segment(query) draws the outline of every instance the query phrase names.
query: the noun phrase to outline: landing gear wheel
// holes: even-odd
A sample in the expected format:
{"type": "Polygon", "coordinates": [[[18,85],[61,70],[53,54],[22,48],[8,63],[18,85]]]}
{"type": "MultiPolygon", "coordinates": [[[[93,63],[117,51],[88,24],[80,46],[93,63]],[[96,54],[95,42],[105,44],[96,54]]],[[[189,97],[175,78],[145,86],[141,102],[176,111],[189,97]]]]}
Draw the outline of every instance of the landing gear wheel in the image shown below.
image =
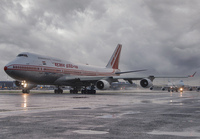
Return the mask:
{"type": "Polygon", "coordinates": [[[72,89],[74,90],[70,90],[70,94],[78,94],[78,90],[76,89],[72,89]]]}
{"type": "Polygon", "coordinates": [[[56,94],[62,94],[63,92],[63,90],[59,88],[57,89],[55,89],[54,92],[56,94]]]}
{"type": "Polygon", "coordinates": [[[86,87],[81,90],[81,93],[84,94],[96,94],[96,91],[94,86],[91,86],[91,89],[87,89],[86,87]]]}
{"type": "Polygon", "coordinates": [[[29,94],[30,92],[30,90],[22,89],[22,93],[25,94],[29,94]]]}
{"type": "Polygon", "coordinates": [[[87,89],[84,89],[82,90],[81,91],[82,94],[87,94],[87,89]]]}

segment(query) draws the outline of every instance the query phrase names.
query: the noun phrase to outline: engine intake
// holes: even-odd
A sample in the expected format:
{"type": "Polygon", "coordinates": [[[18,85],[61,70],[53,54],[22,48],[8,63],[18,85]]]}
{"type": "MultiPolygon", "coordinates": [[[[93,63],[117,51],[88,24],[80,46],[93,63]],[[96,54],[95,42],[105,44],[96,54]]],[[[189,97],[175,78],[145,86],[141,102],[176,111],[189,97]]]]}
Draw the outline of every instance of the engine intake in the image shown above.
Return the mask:
{"type": "Polygon", "coordinates": [[[165,91],[165,87],[162,87],[161,90],[164,91],[165,91]]]}
{"type": "Polygon", "coordinates": [[[108,81],[104,80],[100,80],[96,83],[96,87],[101,90],[105,90],[110,88],[110,83],[108,81]]]}
{"type": "Polygon", "coordinates": [[[19,81],[14,81],[15,85],[19,87],[20,85],[21,87],[21,82],[19,81]]]}
{"type": "Polygon", "coordinates": [[[148,88],[152,86],[153,84],[151,80],[147,78],[144,79],[143,78],[140,82],[140,85],[144,88],[148,88]]]}

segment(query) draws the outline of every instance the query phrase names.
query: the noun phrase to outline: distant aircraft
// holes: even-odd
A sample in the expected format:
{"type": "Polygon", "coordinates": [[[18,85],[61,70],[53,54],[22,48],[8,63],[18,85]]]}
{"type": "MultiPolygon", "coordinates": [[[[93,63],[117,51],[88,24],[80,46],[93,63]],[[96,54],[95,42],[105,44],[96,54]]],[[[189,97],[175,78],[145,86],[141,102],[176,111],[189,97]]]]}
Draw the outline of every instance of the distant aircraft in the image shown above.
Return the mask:
{"type": "MultiPolygon", "coordinates": [[[[53,57],[43,56],[31,53],[26,52],[18,54],[17,58],[10,62],[4,67],[4,71],[12,78],[16,79],[15,84],[18,86],[23,86],[22,93],[29,93],[32,88],[36,87],[36,85],[54,85],[58,87],[53,91],[56,93],[63,93],[63,90],[59,87],[64,86],[71,86],[70,93],[78,93],[81,89],[81,93],[86,94],[96,94],[95,86],[101,90],[105,90],[110,88],[112,82],[118,82],[118,79],[123,79],[132,84],[132,80],[141,80],[140,85],[145,88],[149,88],[153,85],[152,83],[155,77],[154,76],[144,77],[122,77],[119,75],[127,73],[145,71],[144,69],[140,70],[129,71],[121,72],[119,68],[118,69],[119,64],[120,56],[122,45],[118,44],[115,50],[106,67],[97,67],[88,65],[78,64],[73,63],[69,61],[61,60],[53,57]]],[[[189,76],[183,76],[183,78],[187,78],[189,76]]]]}
{"type": "MultiPolygon", "coordinates": [[[[163,86],[162,86],[161,90],[164,91],[164,90],[168,90],[168,92],[175,92],[173,91],[179,92],[177,91],[183,92],[184,88],[186,88],[187,86],[188,90],[192,91],[192,87],[188,86],[189,85],[186,86],[183,81],[183,80],[176,81],[172,82],[169,80],[168,79],[168,84],[163,86]]],[[[196,73],[196,71],[193,75],[189,75],[188,77],[194,77],[196,73]]],[[[149,89],[153,90],[153,86],[149,89]]]]}
{"type": "Polygon", "coordinates": [[[178,81],[174,82],[168,81],[168,84],[166,88],[168,89],[168,93],[169,92],[171,91],[171,92],[175,91],[178,92],[178,91],[182,92],[184,88],[184,84],[183,80],[178,81]]]}

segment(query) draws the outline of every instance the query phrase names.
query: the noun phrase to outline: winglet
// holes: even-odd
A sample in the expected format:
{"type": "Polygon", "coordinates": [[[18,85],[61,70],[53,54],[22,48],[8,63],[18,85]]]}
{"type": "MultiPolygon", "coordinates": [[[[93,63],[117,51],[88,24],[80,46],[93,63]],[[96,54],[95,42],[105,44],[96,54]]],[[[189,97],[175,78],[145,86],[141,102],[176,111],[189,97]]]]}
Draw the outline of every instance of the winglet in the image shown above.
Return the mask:
{"type": "Polygon", "coordinates": [[[196,73],[196,71],[193,75],[189,75],[188,77],[194,77],[196,73]]]}
{"type": "Polygon", "coordinates": [[[118,69],[120,57],[121,49],[122,49],[122,45],[120,44],[118,44],[114,52],[107,65],[106,68],[118,69]]]}

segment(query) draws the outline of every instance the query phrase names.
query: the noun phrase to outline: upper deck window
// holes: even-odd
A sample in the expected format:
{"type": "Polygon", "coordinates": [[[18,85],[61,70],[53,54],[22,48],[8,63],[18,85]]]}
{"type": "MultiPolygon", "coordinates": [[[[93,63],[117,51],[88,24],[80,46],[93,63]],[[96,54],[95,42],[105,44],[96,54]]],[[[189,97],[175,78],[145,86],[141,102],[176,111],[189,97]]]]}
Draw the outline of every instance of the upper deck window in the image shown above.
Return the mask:
{"type": "Polygon", "coordinates": [[[28,55],[26,54],[20,54],[16,57],[28,57],[28,55]]]}

